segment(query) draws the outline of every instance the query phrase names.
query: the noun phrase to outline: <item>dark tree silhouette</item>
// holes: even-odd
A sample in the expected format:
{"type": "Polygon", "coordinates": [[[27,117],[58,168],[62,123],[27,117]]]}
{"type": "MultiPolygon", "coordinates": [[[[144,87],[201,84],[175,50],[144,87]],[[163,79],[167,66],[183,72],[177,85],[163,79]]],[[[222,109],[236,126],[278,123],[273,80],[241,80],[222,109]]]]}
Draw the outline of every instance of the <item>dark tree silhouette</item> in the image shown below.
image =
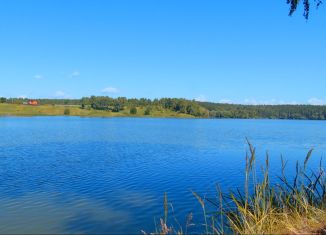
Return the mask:
{"type": "MultiPolygon", "coordinates": [[[[287,0],[287,4],[291,5],[290,6],[290,8],[289,15],[292,16],[293,14],[297,9],[297,8],[301,1],[299,0],[287,0]]],[[[303,0],[304,11],[303,15],[307,20],[309,17],[311,3],[311,0],[303,0]]],[[[313,0],[314,4],[316,7],[317,8],[322,4],[322,0],[313,0]]]]}

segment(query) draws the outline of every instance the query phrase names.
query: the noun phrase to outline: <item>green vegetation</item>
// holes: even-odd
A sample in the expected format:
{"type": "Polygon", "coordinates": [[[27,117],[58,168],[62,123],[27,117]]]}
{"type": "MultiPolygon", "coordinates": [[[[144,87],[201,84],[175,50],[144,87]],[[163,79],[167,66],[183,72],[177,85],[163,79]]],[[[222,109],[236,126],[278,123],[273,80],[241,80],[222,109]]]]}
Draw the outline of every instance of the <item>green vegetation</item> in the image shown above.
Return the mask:
{"type": "Polygon", "coordinates": [[[151,114],[151,110],[150,107],[146,107],[145,112],[144,110],[144,115],[150,115],[151,114]]]}
{"type": "Polygon", "coordinates": [[[90,97],[85,97],[81,99],[37,99],[39,106],[32,106],[24,105],[22,104],[27,103],[28,99],[15,98],[5,99],[3,104],[0,108],[0,115],[16,115],[20,116],[47,115],[69,115],[64,112],[65,107],[70,107],[70,115],[77,116],[143,116],[143,115],[155,117],[208,117],[209,113],[206,109],[200,106],[197,102],[184,99],[172,99],[168,98],[151,100],[143,98],[139,99],[128,99],[124,97],[113,98],[104,96],[97,97],[94,96],[90,97]]]}
{"type": "Polygon", "coordinates": [[[70,115],[70,109],[69,108],[65,108],[64,111],[64,115],[70,115]]]}
{"type": "Polygon", "coordinates": [[[321,120],[326,120],[326,106],[306,105],[249,105],[227,104],[222,104],[206,102],[201,102],[200,105],[208,110],[210,117],[221,118],[238,118],[249,119],[257,118],[270,119],[298,119],[321,120]]]}
{"type": "Polygon", "coordinates": [[[93,96],[91,97],[86,97],[81,99],[81,103],[94,109],[99,110],[103,110],[115,112],[119,112],[124,110],[125,108],[140,107],[146,107],[146,115],[150,115],[152,109],[164,109],[172,111],[177,113],[186,114],[197,117],[208,117],[209,115],[208,111],[204,108],[200,106],[197,102],[184,99],[169,98],[157,99],[152,100],[143,98],[139,99],[128,99],[124,97],[119,97],[115,99],[110,97],[104,97],[106,96],[98,97],[93,96]]]}
{"type": "Polygon", "coordinates": [[[131,107],[130,112],[130,114],[134,115],[137,114],[137,108],[135,107],[131,107]]]}
{"type": "Polygon", "coordinates": [[[144,116],[167,117],[190,117],[213,118],[231,118],[254,119],[293,119],[326,120],[326,106],[300,105],[250,105],[228,104],[205,102],[200,102],[178,98],[165,98],[152,100],[143,98],[139,99],[130,99],[123,97],[114,98],[103,96],[97,97],[93,96],[91,97],[85,97],[81,99],[37,99],[39,105],[31,107],[20,107],[18,106],[27,103],[28,99],[14,98],[7,99],[5,98],[0,98],[0,115],[62,115],[64,112],[61,107],[66,107],[70,108],[70,115],[77,116],[144,116]]]}
{"type": "MultiPolygon", "coordinates": [[[[230,191],[229,193],[222,193],[217,185],[217,195],[215,199],[204,198],[193,192],[194,195],[198,200],[203,211],[204,223],[201,233],[212,234],[303,234],[322,233],[326,228],[326,180],[324,171],[321,164],[318,170],[308,173],[307,168],[307,164],[312,154],[312,150],[309,151],[302,167],[297,162],[296,169],[296,174],[292,182],[285,175],[285,163],[282,158],[282,165],[281,174],[279,178],[279,183],[271,185],[269,174],[269,158],[267,154],[266,158],[266,162],[260,173],[256,171],[256,149],[249,143],[250,154],[246,156],[245,184],[243,190],[230,191]]],[[[164,199],[164,219],[161,219],[158,228],[157,234],[186,234],[189,225],[194,223],[188,220],[184,228],[177,222],[167,221],[169,208],[166,193],[164,199]],[[176,226],[170,225],[167,224],[176,224],[176,226]]]]}
{"type": "MultiPolygon", "coordinates": [[[[69,116],[94,117],[124,117],[131,116],[129,109],[127,108],[122,111],[118,112],[107,111],[101,110],[96,110],[86,106],[83,110],[79,105],[72,106],[56,105],[44,105],[34,106],[18,104],[5,104],[0,103],[0,116],[60,116],[65,115],[65,109],[69,108],[70,112],[69,116]]],[[[193,116],[187,114],[177,113],[170,110],[164,109],[154,109],[149,117],[162,117],[185,118],[192,118],[193,116]]],[[[140,107],[136,115],[131,115],[134,116],[142,116],[145,111],[145,107],[140,107]]]]}

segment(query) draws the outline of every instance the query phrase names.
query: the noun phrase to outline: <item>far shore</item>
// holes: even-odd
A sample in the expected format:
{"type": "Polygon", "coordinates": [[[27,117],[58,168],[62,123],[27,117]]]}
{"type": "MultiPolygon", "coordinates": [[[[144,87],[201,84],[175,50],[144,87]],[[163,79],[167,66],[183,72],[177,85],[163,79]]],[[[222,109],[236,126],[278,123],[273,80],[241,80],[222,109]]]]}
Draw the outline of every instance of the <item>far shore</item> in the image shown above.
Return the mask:
{"type": "Polygon", "coordinates": [[[61,117],[70,117],[107,118],[154,118],[197,119],[201,119],[238,120],[267,120],[310,121],[323,121],[325,120],[307,119],[291,119],[269,118],[232,118],[196,117],[191,115],[173,111],[168,109],[156,110],[152,110],[149,115],[144,115],[145,107],[137,107],[137,114],[130,114],[130,108],[127,108],[121,111],[117,112],[107,111],[103,110],[87,109],[83,109],[78,105],[64,105],[58,104],[52,105],[48,104],[42,105],[36,105],[16,104],[0,103],[0,117],[61,117]]]}
{"type": "Polygon", "coordinates": [[[102,110],[87,109],[83,109],[78,105],[37,105],[37,106],[17,104],[0,104],[0,117],[23,117],[46,116],[66,116],[89,117],[101,117],[105,118],[116,117],[134,117],[169,118],[195,118],[194,116],[186,114],[171,111],[166,109],[160,110],[154,110],[148,115],[144,115],[144,108],[140,107],[139,106],[137,114],[130,114],[130,110],[131,109],[127,108],[119,112],[115,112],[102,110]]]}

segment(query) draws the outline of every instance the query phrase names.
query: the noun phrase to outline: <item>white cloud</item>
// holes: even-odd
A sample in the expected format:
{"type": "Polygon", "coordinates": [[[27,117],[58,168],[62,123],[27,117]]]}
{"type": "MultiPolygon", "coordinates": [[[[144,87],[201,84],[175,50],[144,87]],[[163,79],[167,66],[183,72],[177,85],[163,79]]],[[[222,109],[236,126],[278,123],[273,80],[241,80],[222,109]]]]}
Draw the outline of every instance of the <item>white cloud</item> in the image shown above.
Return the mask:
{"type": "Polygon", "coordinates": [[[28,97],[25,95],[21,95],[17,98],[26,99],[28,97]]]}
{"type": "Polygon", "coordinates": [[[312,98],[311,97],[308,101],[308,104],[313,105],[326,105],[326,101],[315,97],[312,98]]]}
{"type": "Polygon", "coordinates": [[[75,78],[80,76],[80,72],[77,70],[75,71],[73,71],[70,75],[71,78],[75,78]]]}
{"type": "Polygon", "coordinates": [[[196,99],[195,97],[195,101],[204,102],[208,101],[207,97],[205,95],[202,95],[198,96],[196,99]]]}
{"type": "Polygon", "coordinates": [[[235,103],[230,99],[222,99],[218,101],[218,103],[229,104],[235,103]]]}
{"type": "Polygon", "coordinates": [[[44,79],[44,76],[39,74],[38,74],[34,76],[34,78],[40,80],[44,79]]]}
{"type": "Polygon", "coordinates": [[[219,99],[218,103],[233,104],[253,105],[278,105],[293,104],[291,105],[299,104],[295,101],[292,101],[288,102],[281,100],[274,99],[264,100],[259,100],[252,98],[247,98],[243,100],[233,100],[225,98],[220,100],[219,99]]]}
{"type": "Polygon", "coordinates": [[[103,89],[102,92],[103,93],[119,93],[120,92],[119,89],[118,89],[114,87],[107,87],[103,89]]]}
{"type": "Polygon", "coordinates": [[[297,105],[300,104],[296,101],[290,101],[292,102],[288,102],[287,104],[293,105],[297,105]]]}
{"type": "Polygon", "coordinates": [[[67,98],[67,97],[66,93],[60,90],[59,90],[55,92],[54,97],[57,98],[67,98]]]}
{"type": "Polygon", "coordinates": [[[243,102],[243,104],[254,105],[259,105],[257,104],[262,103],[264,102],[259,102],[255,99],[250,99],[246,98],[243,102]]]}
{"type": "Polygon", "coordinates": [[[256,105],[284,105],[288,104],[293,105],[299,104],[295,101],[287,101],[274,99],[264,100],[249,99],[245,99],[243,103],[241,104],[256,105]]]}

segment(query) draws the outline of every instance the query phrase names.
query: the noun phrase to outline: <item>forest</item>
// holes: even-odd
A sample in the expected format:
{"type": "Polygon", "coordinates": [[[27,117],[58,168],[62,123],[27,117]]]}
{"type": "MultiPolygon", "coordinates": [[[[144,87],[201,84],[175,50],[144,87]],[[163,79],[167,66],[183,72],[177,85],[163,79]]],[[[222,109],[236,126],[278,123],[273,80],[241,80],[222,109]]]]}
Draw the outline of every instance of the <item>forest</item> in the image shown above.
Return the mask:
{"type": "Polygon", "coordinates": [[[326,106],[308,105],[249,105],[229,104],[225,104],[206,102],[201,102],[200,105],[208,110],[209,110],[210,117],[219,118],[232,118],[253,119],[257,118],[276,119],[298,119],[321,120],[326,120],[326,106]]]}

